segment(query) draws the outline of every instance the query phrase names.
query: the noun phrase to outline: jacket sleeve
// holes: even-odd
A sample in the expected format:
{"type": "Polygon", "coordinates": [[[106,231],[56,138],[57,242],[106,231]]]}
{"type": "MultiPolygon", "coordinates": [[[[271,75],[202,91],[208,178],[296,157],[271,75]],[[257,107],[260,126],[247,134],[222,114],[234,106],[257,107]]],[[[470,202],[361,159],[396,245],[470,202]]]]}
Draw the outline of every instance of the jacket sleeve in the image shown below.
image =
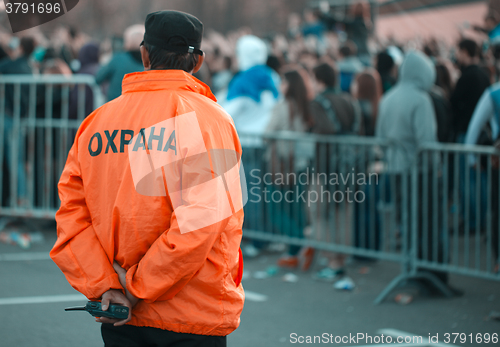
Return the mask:
{"type": "MultiPolygon", "coordinates": [[[[133,295],[148,302],[161,301],[173,298],[196,274],[205,264],[215,243],[219,241],[222,243],[221,234],[236,211],[242,208],[230,203],[237,201],[230,198],[235,197],[234,192],[241,193],[238,171],[231,170],[227,172],[225,168],[217,167],[231,161],[229,151],[220,151],[221,156],[215,160],[217,150],[209,155],[187,155],[181,165],[171,170],[167,168],[163,174],[165,181],[168,176],[168,194],[174,208],[169,228],[154,242],[139,262],[128,269],[126,278],[127,288],[133,295]],[[213,178],[213,170],[222,174],[213,178]],[[182,186],[182,190],[178,189],[177,186],[182,186]]],[[[239,256],[235,252],[234,257],[239,256]]],[[[230,253],[228,257],[234,256],[230,253]]]]}
{"type": "Polygon", "coordinates": [[[476,145],[477,141],[482,130],[489,120],[493,118],[494,114],[494,106],[490,95],[491,91],[488,87],[483,94],[477,104],[468,127],[465,139],[465,144],[476,145]]]}
{"type": "Polygon", "coordinates": [[[58,185],[61,206],[56,214],[57,230],[57,240],[50,253],[52,259],[62,271],[73,288],[85,295],[90,300],[99,300],[103,293],[110,289],[116,289],[123,290],[118,277],[112,266],[112,260],[109,259],[101,245],[93,227],[90,213],[85,200],[84,188],[78,158],[77,140],[69,153],[67,161],[58,185]]]}
{"type": "Polygon", "coordinates": [[[430,143],[437,142],[437,123],[435,113],[431,99],[429,95],[424,94],[417,104],[413,114],[412,124],[417,142],[417,145],[420,145],[424,143],[430,143]]]}
{"type": "MultiPolygon", "coordinates": [[[[489,87],[485,91],[478,102],[475,109],[470,121],[467,131],[464,143],[468,145],[476,145],[479,138],[481,132],[488,121],[494,119],[494,107],[491,95],[490,94],[491,92],[489,87]]],[[[476,164],[478,158],[474,155],[469,155],[469,164],[472,165],[476,164]]]]}
{"type": "Polygon", "coordinates": [[[167,300],[173,298],[193,277],[201,268],[207,259],[214,244],[220,236],[218,230],[222,230],[227,223],[220,223],[204,230],[195,231],[185,234],[181,234],[175,220],[173,220],[174,226],[164,233],[153,244],[139,263],[132,266],[127,272],[126,280],[128,290],[136,297],[144,300],[148,303],[167,300]]]}

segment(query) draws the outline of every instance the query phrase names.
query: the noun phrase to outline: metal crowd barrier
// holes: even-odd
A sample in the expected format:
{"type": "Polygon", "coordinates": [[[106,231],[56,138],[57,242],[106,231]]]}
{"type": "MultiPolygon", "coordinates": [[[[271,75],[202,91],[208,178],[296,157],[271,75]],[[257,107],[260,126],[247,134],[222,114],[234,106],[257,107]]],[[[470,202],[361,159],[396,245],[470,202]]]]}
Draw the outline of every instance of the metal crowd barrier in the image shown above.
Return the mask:
{"type": "Polygon", "coordinates": [[[424,279],[433,284],[437,290],[450,297],[455,294],[445,285],[449,273],[500,281],[499,263],[500,233],[499,181],[500,177],[498,162],[500,153],[492,147],[480,146],[468,146],[452,144],[429,144],[419,148],[418,158],[410,173],[411,187],[411,198],[409,202],[410,232],[408,266],[376,299],[377,303],[382,301],[400,282],[412,279],[424,279]]]}
{"type": "Polygon", "coordinates": [[[291,247],[312,247],[319,251],[327,251],[329,258],[338,258],[346,255],[390,261],[400,264],[402,273],[407,272],[409,257],[408,229],[403,222],[409,219],[409,210],[403,202],[409,202],[409,180],[402,182],[394,175],[388,175],[387,151],[396,145],[379,139],[353,136],[325,136],[309,134],[276,133],[263,136],[263,147],[244,146],[257,141],[250,141],[252,135],[240,134],[243,153],[242,159],[248,193],[248,201],[245,207],[244,237],[264,241],[285,243],[291,247]],[[401,184],[405,185],[398,202],[394,193],[401,184]]]}
{"type": "MultiPolygon", "coordinates": [[[[378,220],[377,209],[385,210],[390,203],[387,192],[391,183],[383,174],[385,169],[384,153],[389,143],[372,138],[343,136],[334,137],[315,135],[278,134],[264,135],[264,147],[243,147],[243,162],[248,193],[248,201],[245,207],[244,236],[277,242],[282,241],[292,245],[309,246],[319,249],[390,260],[400,261],[402,257],[400,247],[395,241],[396,235],[382,233],[377,224],[378,220]],[[301,230],[304,226],[308,226],[305,236],[301,230]]],[[[250,136],[239,134],[243,144],[250,136]]],[[[394,220],[384,220],[385,223],[394,223],[394,220]]],[[[387,228],[390,233],[394,232],[394,228],[387,228]]]]}
{"type": "MultiPolygon", "coordinates": [[[[287,133],[265,135],[262,147],[243,146],[243,161],[248,192],[248,200],[245,210],[244,236],[258,240],[283,243],[299,247],[308,247],[347,255],[393,261],[401,265],[401,273],[376,298],[375,303],[380,303],[402,282],[414,279],[423,279],[447,296],[454,295],[445,284],[449,273],[453,273],[495,280],[500,280],[499,265],[499,189],[498,152],[491,147],[436,144],[420,148],[415,162],[405,170],[388,162],[391,156],[387,152],[397,148],[397,144],[370,138],[343,136],[298,135],[287,133]],[[280,181],[278,173],[291,177],[292,181],[280,181]]],[[[243,144],[252,144],[251,135],[239,134],[243,144]]]]}
{"type": "Polygon", "coordinates": [[[88,75],[0,75],[0,133],[2,137],[0,144],[0,197],[0,217],[28,217],[53,219],[59,205],[57,190],[57,184],[78,127],[86,116],[86,98],[93,98],[93,110],[104,103],[104,98],[94,78],[88,75]]]}

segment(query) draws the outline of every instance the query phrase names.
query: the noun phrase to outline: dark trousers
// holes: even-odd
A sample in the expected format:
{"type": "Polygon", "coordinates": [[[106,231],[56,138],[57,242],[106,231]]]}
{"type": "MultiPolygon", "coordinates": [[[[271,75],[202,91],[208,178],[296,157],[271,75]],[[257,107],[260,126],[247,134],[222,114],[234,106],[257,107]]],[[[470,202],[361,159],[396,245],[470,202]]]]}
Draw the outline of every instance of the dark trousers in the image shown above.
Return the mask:
{"type": "Polygon", "coordinates": [[[226,336],[211,336],[180,333],[149,327],[140,327],[127,325],[116,327],[111,324],[102,324],[101,331],[105,347],[227,347],[226,336]]]}
{"type": "MultiPolygon", "coordinates": [[[[354,222],[355,233],[354,236],[354,244],[356,248],[359,248],[373,250],[380,250],[382,233],[381,228],[381,217],[377,210],[378,203],[384,198],[390,194],[390,191],[388,185],[385,186],[385,195],[380,192],[381,188],[378,184],[367,184],[363,186],[356,187],[356,191],[361,191],[364,193],[365,199],[361,202],[354,204],[354,211],[355,215],[354,222]]],[[[357,256],[356,259],[365,260],[368,258],[357,256]]],[[[388,180],[387,176],[383,178],[388,180]]]]}
{"type": "MultiPolygon", "coordinates": [[[[412,202],[413,195],[411,174],[405,177],[401,174],[395,174],[391,181],[391,195],[395,197],[397,219],[406,231],[410,247],[412,239],[412,223],[416,222],[417,240],[417,255],[419,259],[444,264],[448,263],[449,257],[445,258],[445,248],[449,246],[444,242],[446,230],[443,227],[443,198],[440,190],[434,190],[433,177],[431,174],[425,174],[421,173],[418,175],[417,188],[417,213],[415,222],[411,219],[415,216],[411,212],[413,207],[412,202]],[[408,219],[406,225],[403,225],[402,215],[405,204],[408,209],[407,214],[408,219]],[[406,191],[406,202],[404,201],[405,197],[404,191],[406,191]]],[[[434,270],[422,269],[419,271],[425,271],[432,274],[446,284],[448,283],[448,272],[434,270]]],[[[438,178],[437,187],[442,185],[440,178],[438,178]]]]}

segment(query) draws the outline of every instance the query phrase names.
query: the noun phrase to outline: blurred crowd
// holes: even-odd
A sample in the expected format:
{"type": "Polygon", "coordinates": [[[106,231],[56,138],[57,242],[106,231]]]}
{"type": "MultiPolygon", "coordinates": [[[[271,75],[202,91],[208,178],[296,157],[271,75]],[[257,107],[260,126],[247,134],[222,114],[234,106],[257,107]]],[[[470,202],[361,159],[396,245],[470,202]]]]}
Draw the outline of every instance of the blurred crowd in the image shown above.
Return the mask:
{"type": "MultiPolygon", "coordinates": [[[[324,8],[306,8],[302,15],[291,13],[286,33],[273,33],[261,38],[254,36],[250,28],[242,28],[224,35],[207,29],[202,47],[206,55],[206,64],[196,77],[210,86],[222,105],[247,93],[258,95],[263,91],[271,91],[274,101],[286,99],[302,106],[313,101],[312,108],[321,108],[316,96],[325,95],[340,99],[351,106],[334,107],[342,127],[334,131],[355,133],[370,136],[375,134],[375,127],[381,99],[397,83],[406,54],[411,51],[421,51],[432,64],[432,73],[436,76],[427,91],[431,98],[438,123],[438,140],[444,142],[463,142],[475,106],[486,88],[498,80],[500,73],[500,46],[497,41],[499,19],[496,13],[487,13],[483,25],[474,28],[485,34],[483,43],[462,37],[454,46],[441,41],[437,32],[435,38],[425,40],[419,39],[403,42],[378,38],[374,31],[369,3],[359,2],[352,6],[346,16],[339,19],[324,8]],[[294,88],[297,83],[304,83],[305,93],[286,97],[288,87],[294,88]],[[285,75],[291,71],[300,73],[295,83],[290,84],[285,75]],[[356,130],[349,123],[359,112],[362,119],[353,120],[356,130]],[[247,83],[248,75],[255,80],[253,85],[247,83]],[[265,80],[268,74],[272,80],[265,80]]],[[[0,29],[0,74],[85,74],[94,76],[109,101],[121,95],[121,81],[125,73],[143,70],[139,47],[144,31],[143,25],[133,25],[127,29],[122,37],[116,36],[100,42],[72,27],[61,27],[49,35],[33,29],[28,35],[12,35],[0,29]]],[[[296,114],[312,124],[309,106],[296,114]]],[[[318,124],[321,131],[330,134],[333,130],[318,124]]],[[[90,102],[85,114],[93,111],[90,102]]],[[[497,128],[489,129],[495,136],[497,128]]],[[[247,132],[243,123],[241,130],[247,132]]]]}
{"type": "MultiPolygon", "coordinates": [[[[251,28],[242,28],[224,35],[207,29],[202,47],[206,55],[205,64],[196,76],[210,87],[220,103],[230,114],[241,137],[243,152],[252,153],[252,160],[244,161],[248,178],[252,169],[264,169],[267,163],[278,163],[293,156],[289,146],[277,143],[271,149],[258,136],[268,133],[285,132],[339,135],[371,136],[397,141],[401,144],[399,150],[389,154],[388,163],[393,175],[399,175],[411,166],[419,144],[434,142],[478,144],[493,146],[499,134],[500,90],[500,13],[485,13],[484,24],[474,28],[485,35],[482,43],[462,36],[453,44],[441,41],[437,31],[435,38],[397,42],[393,39],[376,37],[369,2],[358,2],[350,7],[345,16],[339,17],[327,8],[306,8],[303,13],[290,15],[286,32],[274,33],[261,37],[253,35],[251,28]]],[[[121,95],[121,81],[125,74],[143,70],[139,48],[144,32],[143,25],[133,25],[125,31],[123,37],[115,37],[99,42],[74,28],[62,27],[48,37],[40,32],[27,36],[15,36],[0,33],[0,74],[85,74],[94,76],[108,101],[121,95]]],[[[339,278],[345,271],[345,256],[332,256],[326,267],[317,273],[317,277],[329,279],[339,278]]],[[[297,267],[302,259],[309,265],[312,250],[290,247],[288,254],[280,259],[279,266],[297,267]]],[[[258,230],[256,223],[262,219],[261,208],[248,202],[245,227],[258,230]]],[[[308,225],[307,216],[290,216],[299,237],[308,225]]],[[[256,256],[265,245],[256,240],[244,249],[246,256],[256,256]]],[[[498,179],[492,179],[493,209],[498,211],[498,179]]],[[[301,172],[309,163],[296,156],[293,161],[293,171],[301,172]]],[[[92,92],[86,89],[85,115],[93,110],[92,92]]],[[[498,240],[498,213],[493,213],[494,234],[498,240]]],[[[73,110],[79,93],[76,89],[71,96],[73,110]]],[[[7,116],[12,108],[6,101],[7,116]]],[[[41,113],[45,107],[41,99],[41,113]]]]}

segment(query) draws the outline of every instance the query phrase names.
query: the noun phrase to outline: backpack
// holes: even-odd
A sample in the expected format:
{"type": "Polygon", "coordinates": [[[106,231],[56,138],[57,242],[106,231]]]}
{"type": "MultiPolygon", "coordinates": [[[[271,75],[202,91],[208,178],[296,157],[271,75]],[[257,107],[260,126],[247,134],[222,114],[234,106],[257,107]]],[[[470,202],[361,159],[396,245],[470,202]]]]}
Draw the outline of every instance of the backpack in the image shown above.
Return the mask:
{"type": "MultiPolygon", "coordinates": [[[[332,151],[329,150],[329,146],[325,144],[318,144],[317,149],[318,154],[324,154],[326,158],[325,162],[321,164],[317,160],[316,169],[317,173],[322,172],[321,167],[329,169],[330,168],[343,168],[350,167],[358,169],[363,168],[365,158],[362,147],[353,146],[346,143],[338,143],[332,151]]],[[[315,101],[320,105],[329,120],[333,126],[334,132],[334,136],[339,135],[344,135],[359,136],[363,127],[362,111],[358,101],[345,94],[341,95],[335,95],[336,98],[342,99],[350,105],[354,111],[354,118],[349,128],[344,126],[339,118],[331,100],[322,93],[316,97],[315,101]]]]}
{"type": "Polygon", "coordinates": [[[342,124],[338,117],[334,107],[331,100],[324,95],[320,94],[315,99],[318,103],[323,109],[326,115],[329,120],[333,125],[336,135],[358,135],[360,134],[362,119],[362,111],[360,106],[358,102],[350,98],[343,98],[353,107],[354,113],[354,119],[351,125],[350,129],[344,129],[342,124]]]}

